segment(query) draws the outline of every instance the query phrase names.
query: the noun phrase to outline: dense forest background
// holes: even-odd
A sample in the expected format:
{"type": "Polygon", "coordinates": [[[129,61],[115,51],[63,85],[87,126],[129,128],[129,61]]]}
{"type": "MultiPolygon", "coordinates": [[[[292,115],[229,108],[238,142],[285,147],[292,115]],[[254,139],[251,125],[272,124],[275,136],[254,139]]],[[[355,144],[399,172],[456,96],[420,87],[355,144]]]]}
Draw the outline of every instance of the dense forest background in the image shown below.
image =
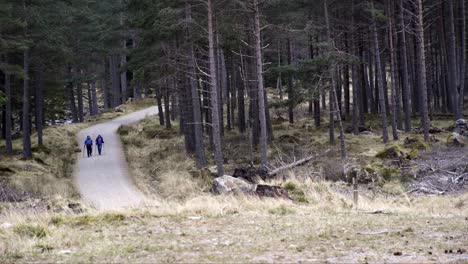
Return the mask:
{"type": "Polygon", "coordinates": [[[328,125],[331,145],[340,139],[341,157],[346,158],[345,124],[349,123],[353,134],[358,134],[371,116],[381,117],[383,142],[397,139],[399,132],[420,128],[428,142],[432,115],[446,115],[456,120],[462,117],[467,92],[466,75],[466,9],[464,0],[373,0],[369,1],[297,0],[123,0],[119,1],[51,0],[0,0],[0,96],[1,138],[5,140],[7,154],[13,154],[12,139],[23,138],[22,157],[31,158],[31,136],[34,131],[41,146],[43,126],[66,121],[84,122],[87,117],[119,106],[131,99],[154,97],[159,107],[159,123],[169,128],[174,120],[179,119],[180,131],[185,137],[186,152],[195,155],[199,167],[206,166],[207,151],[213,151],[219,175],[223,175],[223,131],[237,129],[242,133],[248,133],[252,146],[259,147],[262,165],[267,165],[267,147],[273,136],[270,108],[285,109],[290,123],[294,123],[299,109],[306,106],[314,126],[328,125]],[[410,120],[415,117],[420,118],[421,126],[413,129],[410,120]]]}

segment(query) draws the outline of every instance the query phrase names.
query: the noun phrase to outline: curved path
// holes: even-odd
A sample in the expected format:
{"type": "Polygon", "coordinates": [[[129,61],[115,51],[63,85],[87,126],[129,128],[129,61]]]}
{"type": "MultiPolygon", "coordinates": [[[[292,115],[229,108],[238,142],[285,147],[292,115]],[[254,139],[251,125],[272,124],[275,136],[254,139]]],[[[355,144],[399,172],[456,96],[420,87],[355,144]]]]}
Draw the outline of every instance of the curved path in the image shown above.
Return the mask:
{"type": "Polygon", "coordinates": [[[128,207],[135,207],[141,205],[145,199],[144,195],[137,190],[128,177],[128,170],[121,142],[117,133],[118,128],[122,125],[134,123],[144,118],[149,115],[154,115],[158,113],[157,107],[153,107],[123,116],[107,122],[90,127],[79,132],[77,139],[80,147],[83,148],[85,138],[88,134],[94,139],[100,134],[104,137],[105,143],[102,156],[97,155],[96,150],[93,150],[93,157],[89,158],[83,157],[83,153],[79,154],[78,160],[74,170],[74,178],[79,191],[83,199],[89,202],[98,209],[105,210],[122,209],[128,207]]]}

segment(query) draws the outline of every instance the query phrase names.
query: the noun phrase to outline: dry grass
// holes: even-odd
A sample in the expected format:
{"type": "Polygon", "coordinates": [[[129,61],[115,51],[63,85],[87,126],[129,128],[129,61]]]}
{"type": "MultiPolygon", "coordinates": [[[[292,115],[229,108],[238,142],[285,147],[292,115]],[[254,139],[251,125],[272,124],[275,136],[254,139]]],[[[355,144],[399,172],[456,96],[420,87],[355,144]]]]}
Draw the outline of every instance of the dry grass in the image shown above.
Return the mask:
{"type": "Polygon", "coordinates": [[[334,191],[335,186],[326,182],[305,182],[293,177],[289,184],[303,191],[310,202],[299,204],[283,200],[265,199],[237,196],[214,196],[206,194],[180,201],[172,200],[159,200],[143,209],[80,215],[42,213],[35,215],[11,215],[0,217],[0,223],[15,223],[10,227],[0,227],[0,262],[113,262],[276,262],[322,261],[337,262],[449,262],[466,260],[466,217],[468,217],[466,203],[461,205],[459,201],[468,199],[466,195],[459,197],[421,197],[408,200],[404,196],[378,197],[373,201],[362,198],[358,210],[385,210],[392,214],[364,214],[351,208],[351,199],[345,194],[334,191]]]}
{"type": "Polygon", "coordinates": [[[200,195],[206,186],[202,176],[195,180],[189,172],[196,171],[194,162],[191,158],[186,156],[183,144],[183,137],[178,134],[178,129],[177,124],[173,124],[173,128],[168,130],[159,126],[157,118],[153,117],[148,117],[137,124],[121,129],[121,135],[130,169],[130,173],[135,184],[149,196],[165,199],[185,200],[200,195]]]}

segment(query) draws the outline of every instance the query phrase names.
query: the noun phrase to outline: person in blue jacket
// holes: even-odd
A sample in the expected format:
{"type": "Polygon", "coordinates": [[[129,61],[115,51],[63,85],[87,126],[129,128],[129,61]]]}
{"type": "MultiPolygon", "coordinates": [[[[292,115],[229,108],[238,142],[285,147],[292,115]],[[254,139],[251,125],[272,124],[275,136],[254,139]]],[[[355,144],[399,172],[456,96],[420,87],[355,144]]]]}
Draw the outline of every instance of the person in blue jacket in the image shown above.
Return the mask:
{"type": "Polygon", "coordinates": [[[86,140],[85,140],[84,144],[87,150],[87,154],[88,158],[92,156],[93,141],[90,136],[87,136],[86,140]]]}
{"type": "Polygon", "coordinates": [[[96,137],[95,143],[96,143],[99,155],[103,154],[102,153],[102,150],[104,142],[104,140],[102,136],[100,135],[98,135],[97,139],[96,137]]]}

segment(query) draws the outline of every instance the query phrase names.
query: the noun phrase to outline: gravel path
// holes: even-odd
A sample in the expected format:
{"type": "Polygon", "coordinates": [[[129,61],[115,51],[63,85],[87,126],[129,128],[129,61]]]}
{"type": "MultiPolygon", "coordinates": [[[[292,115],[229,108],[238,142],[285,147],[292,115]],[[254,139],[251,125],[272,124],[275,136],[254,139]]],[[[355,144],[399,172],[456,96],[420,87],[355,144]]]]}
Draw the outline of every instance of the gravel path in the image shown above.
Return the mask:
{"type": "Polygon", "coordinates": [[[134,123],[144,118],[148,115],[153,115],[157,114],[157,107],[152,107],[147,109],[123,116],[105,123],[99,124],[83,130],[79,133],[77,138],[79,145],[83,148],[85,138],[88,134],[94,139],[100,134],[103,136],[105,143],[102,156],[98,156],[97,150],[93,150],[93,157],[89,158],[83,156],[80,152],[74,172],[75,181],[82,198],[90,203],[100,210],[108,210],[121,209],[129,207],[136,207],[140,205],[144,202],[145,198],[143,194],[137,190],[130,180],[121,142],[117,133],[118,128],[122,125],[134,123]]]}

